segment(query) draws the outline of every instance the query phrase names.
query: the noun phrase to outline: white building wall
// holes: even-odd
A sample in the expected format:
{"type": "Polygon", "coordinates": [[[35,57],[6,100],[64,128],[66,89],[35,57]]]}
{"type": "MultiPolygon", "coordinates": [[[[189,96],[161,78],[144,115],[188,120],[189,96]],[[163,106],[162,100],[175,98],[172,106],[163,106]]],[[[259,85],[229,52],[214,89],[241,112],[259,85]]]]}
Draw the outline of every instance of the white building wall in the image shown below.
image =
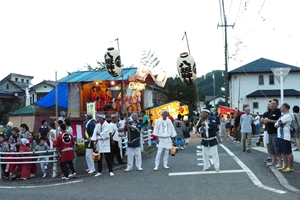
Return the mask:
{"type": "MultiPolygon", "coordinates": [[[[252,74],[233,74],[229,83],[230,84],[229,88],[231,103],[231,108],[237,108],[242,111],[244,105],[249,105],[252,111],[253,102],[259,102],[259,108],[255,109],[260,113],[264,112],[267,104],[270,99],[276,98],[280,101],[280,97],[260,97],[255,99],[253,98],[247,98],[246,96],[251,93],[257,90],[280,90],[280,84],[274,76],[274,85],[269,85],[269,75],[273,75],[273,73],[266,73],[258,74],[260,73],[252,74]],[[264,79],[264,84],[259,86],[259,75],[263,75],[264,79]]],[[[291,89],[300,90],[300,78],[299,80],[300,72],[294,72],[289,74],[284,82],[284,89],[291,89]]],[[[293,97],[286,97],[285,102],[289,103],[291,106],[296,105],[296,97],[292,98],[293,97]]],[[[280,104],[283,102],[278,102],[280,104]]],[[[300,105],[300,100],[299,103],[300,105]]]]}

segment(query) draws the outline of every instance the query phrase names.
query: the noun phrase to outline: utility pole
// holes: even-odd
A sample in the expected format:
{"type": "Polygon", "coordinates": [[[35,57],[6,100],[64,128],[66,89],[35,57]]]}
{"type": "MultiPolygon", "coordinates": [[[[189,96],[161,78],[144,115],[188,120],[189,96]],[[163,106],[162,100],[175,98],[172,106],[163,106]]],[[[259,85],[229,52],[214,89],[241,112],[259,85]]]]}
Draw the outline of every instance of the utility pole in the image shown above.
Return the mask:
{"type": "Polygon", "coordinates": [[[225,51],[225,72],[224,76],[225,90],[225,105],[228,106],[229,87],[228,80],[228,52],[227,35],[227,27],[231,27],[234,28],[234,24],[232,25],[227,25],[227,21],[225,13],[224,2],[224,0],[222,0],[222,6],[224,21],[224,25],[220,25],[218,24],[217,28],[220,27],[224,27],[225,37],[225,47],[224,45],[225,51]]]}

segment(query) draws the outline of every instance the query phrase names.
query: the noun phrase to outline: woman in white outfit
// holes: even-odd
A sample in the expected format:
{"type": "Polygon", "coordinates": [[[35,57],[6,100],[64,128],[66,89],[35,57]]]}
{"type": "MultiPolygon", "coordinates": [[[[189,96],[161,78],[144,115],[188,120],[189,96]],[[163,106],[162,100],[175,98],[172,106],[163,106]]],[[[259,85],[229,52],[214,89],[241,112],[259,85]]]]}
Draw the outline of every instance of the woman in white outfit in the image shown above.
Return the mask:
{"type": "Polygon", "coordinates": [[[156,136],[157,150],[157,152],[155,162],[155,166],[154,171],[157,171],[160,163],[160,158],[163,151],[164,151],[164,168],[167,169],[169,168],[168,165],[169,152],[173,145],[175,135],[176,136],[177,135],[173,125],[171,121],[168,117],[169,113],[165,110],[163,110],[162,113],[162,117],[156,121],[154,128],[153,135],[156,136]]]}

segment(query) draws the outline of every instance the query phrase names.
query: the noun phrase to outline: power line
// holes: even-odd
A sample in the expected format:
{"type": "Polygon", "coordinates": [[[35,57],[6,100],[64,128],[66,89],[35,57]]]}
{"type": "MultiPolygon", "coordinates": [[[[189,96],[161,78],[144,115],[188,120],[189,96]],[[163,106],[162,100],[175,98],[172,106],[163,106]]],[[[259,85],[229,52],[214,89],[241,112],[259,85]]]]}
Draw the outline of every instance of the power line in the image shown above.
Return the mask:
{"type": "Polygon", "coordinates": [[[264,0],[258,13],[258,15],[259,15],[263,7],[266,0],[264,0]]]}
{"type": "Polygon", "coordinates": [[[235,23],[236,23],[240,10],[241,6],[243,0],[241,0],[240,3],[238,11],[236,16],[235,23]]]}
{"type": "Polygon", "coordinates": [[[231,0],[229,11],[227,17],[228,15],[228,19],[229,19],[231,8],[233,0],[231,0]]]}

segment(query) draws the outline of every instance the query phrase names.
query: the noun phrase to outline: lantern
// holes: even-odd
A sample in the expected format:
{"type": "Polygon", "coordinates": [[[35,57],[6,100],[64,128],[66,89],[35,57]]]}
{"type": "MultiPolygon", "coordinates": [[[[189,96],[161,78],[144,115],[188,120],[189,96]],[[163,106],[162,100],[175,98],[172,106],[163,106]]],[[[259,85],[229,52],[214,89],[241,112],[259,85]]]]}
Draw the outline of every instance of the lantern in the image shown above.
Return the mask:
{"type": "Polygon", "coordinates": [[[181,53],[179,58],[177,60],[177,67],[179,76],[181,80],[185,83],[189,84],[189,85],[193,83],[193,82],[196,78],[196,65],[193,57],[187,53],[185,52],[183,53],[181,53]]]}
{"type": "Polygon", "coordinates": [[[92,155],[92,160],[93,158],[94,162],[98,162],[100,160],[101,156],[100,152],[97,150],[95,150],[92,155]]]}
{"type": "Polygon", "coordinates": [[[175,156],[178,151],[178,147],[174,147],[174,145],[170,150],[170,154],[173,156],[175,156]]]}
{"type": "Polygon", "coordinates": [[[121,62],[119,51],[114,49],[115,48],[112,47],[108,48],[106,54],[105,52],[104,58],[108,73],[114,77],[117,77],[121,72],[122,71],[121,62]]]}

